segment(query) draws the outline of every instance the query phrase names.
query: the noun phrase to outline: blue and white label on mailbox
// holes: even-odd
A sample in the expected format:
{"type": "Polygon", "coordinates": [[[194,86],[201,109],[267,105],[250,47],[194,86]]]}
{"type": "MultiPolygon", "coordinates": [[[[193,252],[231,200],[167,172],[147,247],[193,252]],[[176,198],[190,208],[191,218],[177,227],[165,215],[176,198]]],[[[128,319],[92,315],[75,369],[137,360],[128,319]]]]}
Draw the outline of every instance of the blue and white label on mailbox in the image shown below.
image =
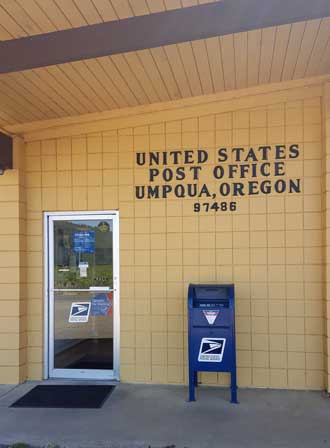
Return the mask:
{"type": "Polygon", "coordinates": [[[77,232],[73,233],[73,248],[75,253],[91,253],[91,254],[95,252],[95,231],[79,231],[81,232],[77,232]]]}
{"type": "Polygon", "coordinates": [[[199,362],[222,362],[224,350],[225,349],[226,339],[224,338],[202,338],[200,346],[199,354],[198,359],[199,362]]]}
{"type": "Polygon", "coordinates": [[[219,313],[219,311],[217,310],[203,310],[203,313],[209,324],[209,325],[213,325],[219,313]]]}

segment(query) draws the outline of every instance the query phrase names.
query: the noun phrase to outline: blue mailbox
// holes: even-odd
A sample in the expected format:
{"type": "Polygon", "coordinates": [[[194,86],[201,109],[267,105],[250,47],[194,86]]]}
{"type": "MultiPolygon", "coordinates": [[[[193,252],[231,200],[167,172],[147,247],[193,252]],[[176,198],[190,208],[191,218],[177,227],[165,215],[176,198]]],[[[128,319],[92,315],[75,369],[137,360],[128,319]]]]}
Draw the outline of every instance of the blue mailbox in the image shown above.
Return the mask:
{"type": "Polygon", "coordinates": [[[189,401],[195,401],[195,388],[197,385],[197,371],[220,372],[231,372],[231,403],[237,403],[236,360],[235,333],[234,285],[194,284],[190,284],[188,291],[188,331],[189,363],[189,401]]]}

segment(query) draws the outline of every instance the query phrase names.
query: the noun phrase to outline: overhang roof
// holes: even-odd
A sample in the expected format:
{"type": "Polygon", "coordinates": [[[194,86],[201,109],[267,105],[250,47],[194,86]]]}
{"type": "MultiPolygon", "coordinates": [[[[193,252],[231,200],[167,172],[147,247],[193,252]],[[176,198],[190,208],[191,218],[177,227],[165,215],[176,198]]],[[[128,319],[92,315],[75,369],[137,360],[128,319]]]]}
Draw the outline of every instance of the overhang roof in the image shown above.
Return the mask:
{"type": "MultiPolygon", "coordinates": [[[[71,28],[106,20],[116,20],[113,23],[122,31],[120,23],[134,23],[134,26],[152,22],[154,19],[174,20],[173,17],[182,17],[183,12],[186,14],[184,21],[198,20],[198,13],[203,12],[208,21],[185,35],[192,37],[186,41],[181,33],[176,36],[177,42],[168,44],[164,35],[164,44],[155,46],[150,43],[157,32],[157,28],[147,36],[148,39],[143,47],[124,52],[110,52],[100,57],[88,57],[81,60],[69,60],[63,63],[53,63],[28,70],[12,71],[5,68],[8,61],[0,62],[0,127],[13,130],[17,124],[137,106],[330,73],[330,2],[328,0],[315,0],[307,3],[305,0],[290,0],[288,3],[292,6],[268,17],[264,0],[244,0],[244,12],[247,4],[256,9],[259,3],[263,7],[258,17],[253,14],[242,16],[243,9],[232,15],[231,23],[221,24],[216,16],[212,24],[212,11],[221,15],[225,4],[228,11],[243,0],[224,0],[223,2],[207,5],[211,1],[199,0],[200,6],[197,5],[197,0],[0,0],[0,29],[8,30],[10,22],[10,38],[16,38],[11,41],[20,48],[21,44],[32,45],[45,39],[47,48],[48,34],[33,38],[15,39],[24,33],[34,34],[68,28],[68,21],[71,28]],[[15,35],[12,21],[6,21],[10,13],[18,28],[15,35]],[[128,15],[143,15],[127,22],[128,15]],[[181,8],[180,16],[177,15],[175,8],[181,8]],[[151,22],[143,22],[147,14],[151,22]],[[260,23],[258,28],[253,27],[253,23],[260,23]],[[110,16],[110,10],[117,14],[110,16]],[[297,20],[302,17],[307,20],[297,20]]],[[[78,33],[83,30],[89,33],[94,30],[96,34],[101,29],[87,26],[74,31],[78,33]]],[[[271,12],[273,8],[284,0],[266,0],[271,12]]],[[[0,53],[7,51],[9,41],[0,44],[0,53]]],[[[106,31],[111,28],[111,23],[102,28],[106,31]]],[[[60,37],[61,33],[54,32],[51,36],[60,37]]],[[[8,36],[0,32],[2,38],[8,39],[8,36]]]]}
{"type": "Polygon", "coordinates": [[[112,21],[120,20],[128,18],[156,13],[220,1],[222,0],[0,0],[0,40],[5,40],[14,39],[91,25],[112,21]]]}

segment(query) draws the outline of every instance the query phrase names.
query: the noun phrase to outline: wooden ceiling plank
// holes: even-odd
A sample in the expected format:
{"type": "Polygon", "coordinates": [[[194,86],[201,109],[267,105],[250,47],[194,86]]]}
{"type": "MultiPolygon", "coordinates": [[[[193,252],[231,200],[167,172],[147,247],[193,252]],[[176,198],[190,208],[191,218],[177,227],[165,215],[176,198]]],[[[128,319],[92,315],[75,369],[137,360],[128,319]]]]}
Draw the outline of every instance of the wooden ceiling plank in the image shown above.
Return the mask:
{"type": "Polygon", "coordinates": [[[149,100],[137,79],[136,79],[135,75],[132,71],[123,55],[115,55],[111,57],[111,58],[118,70],[121,74],[130,88],[133,92],[139,103],[140,104],[148,104],[149,100]]]}
{"type": "Polygon", "coordinates": [[[57,30],[57,28],[54,24],[45,13],[35,0],[15,0],[20,6],[23,11],[30,16],[39,27],[41,32],[44,33],[53,32],[57,30]]]}
{"type": "Polygon", "coordinates": [[[271,72],[271,76],[270,78],[271,82],[279,82],[281,79],[285,59],[290,35],[291,25],[282,25],[276,28],[276,34],[271,72]]]}
{"type": "Polygon", "coordinates": [[[161,73],[163,79],[170,96],[171,100],[177,99],[181,98],[181,94],[173,73],[172,69],[170,65],[164,49],[163,47],[157,47],[159,48],[154,48],[150,50],[159,72],[161,73]]]}
{"type": "Polygon", "coordinates": [[[193,95],[202,95],[202,86],[198,70],[194,53],[191,42],[182,43],[178,44],[178,47],[181,58],[187,73],[189,73],[188,80],[193,95]]]}
{"type": "Polygon", "coordinates": [[[157,93],[148,75],[148,73],[144,68],[141,62],[138,57],[136,52],[131,52],[124,55],[125,59],[141,86],[144,92],[147,97],[149,102],[159,102],[160,98],[157,93]]]}
{"type": "Polygon", "coordinates": [[[97,112],[98,110],[90,100],[85,96],[84,91],[80,89],[72,79],[62,70],[62,66],[52,66],[47,68],[48,72],[52,74],[70,94],[73,95],[82,106],[83,110],[85,110],[84,114],[85,113],[97,112]]]}
{"type": "Polygon", "coordinates": [[[178,102],[162,103],[127,109],[119,109],[98,114],[73,117],[66,117],[57,119],[11,126],[5,129],[9,132],[17,134],[24,134],[26,141],[38,140],[42,139],[60,137],[90,133],[98,133],[114,129],[141,126],[168,120],[173,120],[173,113],[180,114],[182,119],[192,117],[194,113],[203,116],[210,116],[210,114],[249,108],[264,110],[267,105],[283,103],[290,101],[296,101],[298,97],[305,100],[322,96],[322,85],[329,80],[330,74],[320,77],[303,79],[285,83],[269,85],[265,95],[265,86],[259,86],[246,89],[220,93],[212,96],[212,102],[204,103],[209,99],[203,96],[188,98],[178,102]]]}
{"type": "Polygon", "coordinates": [[[14,20],[0,4],[0,22],[2,25],[11,36],[16,39],[19,38],[26,37],[27,35],[26,31],[14,20]]]}
{"type": "Polygon", "coordinates": [[[64,30],[68,28],[71,28],[71,24],[65,15],[62,11],[53,0],[35,0],[38,5],[54,24],[55,27],[59,30],[64,30]]]}
{"type": "Polygon", "coordinates": [[[10,96],[3,92],[1,88],[0,89],[0,100],[1,108],[7,112],[8,112],[14,117],[22,122],[26,122],[31,121],[31,116],[32,116],[34,120],[37,120],[37,116],[33,114],[31,115],[31,113],[24,108],[22,104],[18,104],[17,100],[14,99],[10,96]]]}
{"type": "Polygon", "coordinates": [[[115,103],[117,107],[127,107],[128,103],[127,102],[120,92],[116,87],[101,64],[98,59],[94,59],[85,61],[86,65],[90,68],[90,70],[97,79],[99,83],[103,88],[102,92],[106,92],[106,96],[109,98],[108,103],[110,99],[115,103]]]}
{"type": "Polygon", "coordinates": [[[1,24],[0,27],[0,41],[12,39],[13,37],[1,24]]]}
{"type": "Polygon", "coordinates": [[[143,66],[148,68],[148,75],[161,101],[170,101],[170,96],[168,92],[164,81],[160,72],[159,71],[151,53],[149,49],[144,50],[137,51],[137,54],[143,66]]]}
{"type": "Polygon", "coordinates": [[[134,15],[129,3],[128,0],[110,0],[111,4],[116,12],[117,16],[118,14],[119,19],[123,19],[131,17],[134,15]]]}
{"type": "Polygon", "coordinates": [[[6,74],[5,81],[1,82],[4,83],[13,91],[15,95],[26,99],[31,105],[36,107],[40,112],[43,116],[42,119],[49,119],[53,118],[57,116],[53,110],[51,110],[48,106],[44,108],[44,104],[39,102],[31,90],[29,89],[23,84],[18,80],[17,74],[6,74]]]}
{"type": "Polygon", "coordinates": [[[88,99],[90,103],[90,107],[93,107],[97,112],[104,111],[104,103],[99,100],[98,96],[88,83],[87,83],[73,64],[72,62],[67,64],[63,64],[59,66],[61,70],[71,81],[71,82],[75,84],[80,91],[84,93],[84,96],[88,99]]]}
{"type": "Polygon", "coordinates": [[[306,77],[314,76],[318,73],[318,69],[323,56],[330,38],[330,17],[322,19],[317,37],[307,67],[305,74],[306,77]]]}
{"type": "Polygon", "coordinates": [[[307,68],[308,62],[312,52],[321,23],[320,19],[309,21],[308,20],[305,30],[301,45],[300,51],[298,57],[293,77],[294,79],[298,79],[304,77],[307,68]]]}
{"type": "Polygon", "coordinates": [[[88,24],[89,25],[100,23],[104,21],[100,15],[94,4],[91,0],[73,0],[75,4],[75,5],[88,24]]]}
{"type": "Polygon", "coordinates": [[[102,86],[98,80],[91,71],[88,66],[86,61],[76,61],[71,64],[74,68],[91,88],[94,91],[95,99],[103,110],[112,109],[117,107],[113,99],[106,90],[104,90],[102,86]]]}
{"type": "Polygon", "coordinates": [[[8,97],[4,95],[0,91],[0,97],[1,107],[17,121],[24,123],[35,121],[39,121],[35,115],[30,114],[21,107],[23,106],[17,105],[18,104],[12,102],[8,97]]]}
{"type": "Polygon", "coordinates": [[[54,0],[57,5],[68,20],[74,29],[76,27],[81,27],[87,25],[87,23],[85,19],[77,7],[73,0],[54,0]]]}
{"type": "Polygon", "coordinates": [[[234,46],[235,64],[236,84],[236,88],[247,88],[247,79],[248,55],[247,57],[248,51],[248,36],[246,31],[242,33],[238,33],[234,34],[234,46]]]}
{"type": "Polygon", "coordinates": [[[26,33],[27,35],[34,34],[38,34],[42,32],[41,29],[31,18],[20,6],[15,0],[1,0],[1,6],[18,24],[26,33]]]}
{"type": "Polygon", "coordinates": [[[12,74],[8,74],[9,78],[14,80],[15,83],[22,88],[32,96],[34,102],[38,103],[38,106],[51,118],[61,117],[63,114],[61,109],[60,112],[54,103],[46,99],[44,94],[40,91],[39,86],[35,86],[35,84],[29,80],[25,73],[27,72],[19,72],[12,74]]]}
{"type": "Polygon", "coordinates": [[[166,54],[174,76],[183,98],[188,97],[192,95],[185,70],[178,51],[177,45],[171,45],[167,46],[163,46],[166,54]]]}
{"type": "Polygon", "coordinates": [[[135,17],[136,16],[145,15],[150,13],[146,0],[130,0],[130,5],[135,17]]]}
{"type": "Polygon", "coordinates": [[[192,42],[193,52],[197,63],[197,67],[202,87],[203,93],[208,94],[214,93],[214,88],[212,80],[212,77],[210,69],[209,58],[207,48],[204,40],[198,40],[192,42]]]}
{"type": "Polygon", "coordinates": [[[93,3],[99,14],[102,18],[104,22],[116,20],[119,18],[116,13],[109,0],[92,0],[93,3]]]}
{"type": "Polygon", "coordinates": [[[178,9],[182,7],[180,0],[164,0],[164,2],[166,10],[173,10],[178,9]]]}
{"type": "Polygon", "coordinates": [[[162,12],[166,10],[163,0],[145,0],[147,1],[150,12],[153,13],[162,12]]]}
{"type": "Polygon", "coordinates": [[[64,98],[58,90],[58,87],[54,79],[43,67],[39,69],[29,70],[24,73],[40,90],[46,97],[50,99],[62,110],[62,114],[69,115],[77,115],[77,111],[71,104],[68,99],[69,98],[64,98]]]}
{"type": "Polygon", "coordinates": [[[272,62],[275,42],[276,32],[276,27],[271,27],[262,30],[261,39],[260,65],[259,74],[259,78],[258,83],[263,84],[268,83],[270,79],[272,62]]]}
{"type": "Polygon", "coordinates": [[[181,0],[182,2],[182,6],[185,7],[197,6],[198,5],[198,1],[196,0],[181,0]]]}
{"type": "Polygon", "coordinates": [[[29,82],[30,88],[34,95],[34,100],[36,104],[40,104],[40,107],[49,109],[53,111],[53,117],[63,117],[69,115],[66,109],[62,107],[59,103],[61,102],[57,95],[53,93],[49,93],[50,88],[46,93],[46,86],[40,87],[40,80],[36,79],[35,75],[32,71],[28,73],[24,73],[24,77],[27,82],[29,82]]]}
{"type": "Polygon", "coordinates": [[[286,53],[282,75],[281,80],[289,80],[293,79],[293,75],[297,61],[306,24],[306,22],[300,22],[292,24],[290,34],[289,41],[286,53]]]}
{"type": "Polygon", "coordinates": [[[136,106],[139,104],[136,98],[130,88],[113,62],[110,57],[107,56],[103,58],[98,58],[98,60],[101,65],[111,79],[115,86],[117,90],[119,90],[125,99],[129,106],[136,106]]]}
{"type": "Polygon", "coordinates": [[[324,54],[321,59],[318,69],[318,74],[328,74],[330,70],[330,38],[325,49],[324,54]]]}
{"type": "Polygon", "coordinates": [[[206,39],[206,45],[209,56],[210,54],[209,61],[211,74],[212,78],[212,82],[215,90],[217,92],[223,91],[225,89],[224,84],[224,77],[222,56],[221,51],[220,44],[220,40],[217,36],[212,38],[206,39]]]}
{"type": "Polygon", "coordinates": [[[0,78],[0,90],[8,96],[12,98],[14,101],[19,103],[21,107],[22,107],[28,111],[30,115],[38,119],[39,120],[46,119],[47,115],[42,111],[38,107],[38,106],[33,103],[33,97],[32,101],[27,98],[25,92],[17,88],[17,84],[13,82],[9,79],[8,75],[5,75],[0,78]]]}
{"type": "MultiPolygon", "coordinates": [[[[72,115],[86,113],[86,109],[78,102],[72,92],[72,91],[66,89],[66,88],[57,78],[53,73],[45,68],[35,69],[34,72],[40,79],[42,83],[51,89],[56,95],[52,94],[54,99],[59,97],[59,104],[66,108],[71,116],[72,115]]],[[[47,87],[47,93],[48,89],[47,87]]]]}
{"type": "Polygon", "coordinates": [[[259,76],[260,61],[261,45],[261,30],[248,31],[248,87],[253,86],[258,84],[259,76]]]}
{"type": "Polygon", "coordinates": [[[1,110],[0,113],[0,120],[1,126],[10,125],[11,125],[18,122],[22,123],[14,117],[13,117],[9,111],[4,112],[6,111],[1,110]]]}
{"type": "Polygon", "coordinates": [[[233,34],[222,36],[220,39],[221,51],[223,63],[224,78],[224,82],[225,90],[231,90],[235,89],[236,85],[236,79],[235,72],[236,74],[235,64],[234,47],[234,43],[233,34]]]}
{"type": "Polygon", "coordinates": [[[4,128],[5,126],[9,126],[15,123],[15,120],[11,118],[5,113],[1,111],[0,112],[0,126],[4,128]]]}

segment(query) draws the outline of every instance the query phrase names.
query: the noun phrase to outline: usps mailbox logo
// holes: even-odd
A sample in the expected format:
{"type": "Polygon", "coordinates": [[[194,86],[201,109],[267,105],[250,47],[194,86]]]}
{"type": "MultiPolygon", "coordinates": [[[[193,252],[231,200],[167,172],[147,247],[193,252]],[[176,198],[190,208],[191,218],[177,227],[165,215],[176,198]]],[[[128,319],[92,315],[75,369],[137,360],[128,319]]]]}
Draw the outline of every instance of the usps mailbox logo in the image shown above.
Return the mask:
{"type": "Polygon", "coordinates": [[[225,347],[226,339],[224,338],[202,338],[199,352],[198,361],[201,362],[222,362],[225,347]]]}
{"type": "Polygon", "coordinates": [[[87,323],[89,319],[91,304],[90,302],[81,302],[77,303],[72,303],[71,306],[70,314],[69,319],[69,323],[87,323]]]}

